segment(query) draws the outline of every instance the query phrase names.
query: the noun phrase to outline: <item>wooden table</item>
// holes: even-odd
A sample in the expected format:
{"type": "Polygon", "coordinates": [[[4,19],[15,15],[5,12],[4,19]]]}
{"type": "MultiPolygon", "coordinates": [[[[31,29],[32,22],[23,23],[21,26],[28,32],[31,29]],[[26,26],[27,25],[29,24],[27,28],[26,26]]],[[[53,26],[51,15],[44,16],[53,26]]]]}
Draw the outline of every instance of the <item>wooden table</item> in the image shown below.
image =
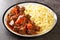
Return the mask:
{"type": "Polygon", "coordinates": [[[53,9],[57,15],[58,19],[57,23],[52,31],[42,36],[31,38],[20,37],[13,34],[8,31],[7,31],[2,22],[2,17],[4,13],[6,10],[7,9],[14,4],[25,1],[31,1],[29,0],[0,0],[0,40],[60,40],[60,0],[30,0],[32,1],[36,1],[47,5],[53,9]]]}

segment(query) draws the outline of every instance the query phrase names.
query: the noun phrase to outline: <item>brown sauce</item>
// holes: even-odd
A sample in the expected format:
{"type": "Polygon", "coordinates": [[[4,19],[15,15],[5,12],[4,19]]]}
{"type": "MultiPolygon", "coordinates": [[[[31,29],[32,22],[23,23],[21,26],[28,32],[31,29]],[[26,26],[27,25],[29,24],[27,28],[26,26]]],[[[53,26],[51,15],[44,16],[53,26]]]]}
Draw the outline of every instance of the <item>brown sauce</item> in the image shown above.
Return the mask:
{"type": "Polygon", "coordinates": [[[36,26],[35,23],[30,20],[31,15],[30,17],[30,15],[26,15],[24,14],[25,8],[26,7],[22,7],[20,8],[19,6],[15,6],[13,9],[12,8],[10,12],[7,16],[7,22],[6,22],[8,27],[12,30],[20,34],[25,34],[30,35],[37,34],[38,31],[40,31],[40,27],[36,26]]]}

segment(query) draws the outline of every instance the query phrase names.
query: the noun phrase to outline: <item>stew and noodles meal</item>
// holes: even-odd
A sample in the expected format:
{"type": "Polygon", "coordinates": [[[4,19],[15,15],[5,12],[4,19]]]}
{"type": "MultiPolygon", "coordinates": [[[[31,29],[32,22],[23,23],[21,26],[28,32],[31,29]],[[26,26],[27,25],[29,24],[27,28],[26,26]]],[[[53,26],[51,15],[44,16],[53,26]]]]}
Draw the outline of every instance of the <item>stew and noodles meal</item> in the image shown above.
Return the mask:
{"type": "Polygon", "coordinates": [[[14,31],[15,32],[20,33],[18,34],[23,34],[32,35],[40,33],[44,31],[46,31],[51,28],[51,27],[54,23],[55,21],[53,13],[49,10],[47,10],[49,9],[43,6],[38,6],[40,5],[36,6],[32,5],[25,6],[21,6],[17,5],[13,7],[8,14],[6,18],[7,19],[6,23],[10,29],[14,31]]]}

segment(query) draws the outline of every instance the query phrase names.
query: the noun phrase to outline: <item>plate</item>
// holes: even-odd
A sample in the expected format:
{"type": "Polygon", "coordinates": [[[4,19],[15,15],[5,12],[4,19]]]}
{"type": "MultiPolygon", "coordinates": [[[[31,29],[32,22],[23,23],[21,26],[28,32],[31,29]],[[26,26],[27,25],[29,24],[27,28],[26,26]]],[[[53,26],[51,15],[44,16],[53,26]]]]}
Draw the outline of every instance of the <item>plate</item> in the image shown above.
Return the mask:
{"type": "Polygon", "coordinates": [[[3,19],[2,17],[3,23],[5,27],[6,28],[12,33],[18,35],[18,36],[29,37],[34,37],[43,35],[49,32],[53,29],[57,22],[57,16],[55,12],[48,6],[42,3],[30,1],[26,2],[21,2],[13,5],[7,9],[3,15],[3,19]],[[17,33],[13,31],[8,27],[7,28],[6,22],[6,17],[7,15],[10,11],[15,5],[23,6],[32,5],[36,5],[34,6],[40,5],[45,7],[50,10],[53,14],[54,16],[55,22],[51,27],[50,29],[42,32],[42,33],[34,35],[24,35],[17,33]]]}

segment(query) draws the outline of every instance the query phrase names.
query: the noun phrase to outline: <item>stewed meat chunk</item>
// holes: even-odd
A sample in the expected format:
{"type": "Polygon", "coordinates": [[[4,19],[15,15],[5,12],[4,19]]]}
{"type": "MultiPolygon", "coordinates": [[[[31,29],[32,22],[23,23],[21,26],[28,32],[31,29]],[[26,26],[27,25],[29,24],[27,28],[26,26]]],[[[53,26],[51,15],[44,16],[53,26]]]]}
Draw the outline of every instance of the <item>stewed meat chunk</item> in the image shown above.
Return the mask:
{"type": "Polygon", "coordinates": [[[10,29],[20,34],[24,34],[31,35],[37,34],[38,31],[40,31],[40,27],[37,26],[37,24],[36,26],[34,22],[30,20],[31,16],[29,15],[25,15],[24,10],[25,12],[25,7],[22,7],[16,6],[12,8],[10,12],[7,16],[7,24],[9,28],[12,28],[10,29]]]}

